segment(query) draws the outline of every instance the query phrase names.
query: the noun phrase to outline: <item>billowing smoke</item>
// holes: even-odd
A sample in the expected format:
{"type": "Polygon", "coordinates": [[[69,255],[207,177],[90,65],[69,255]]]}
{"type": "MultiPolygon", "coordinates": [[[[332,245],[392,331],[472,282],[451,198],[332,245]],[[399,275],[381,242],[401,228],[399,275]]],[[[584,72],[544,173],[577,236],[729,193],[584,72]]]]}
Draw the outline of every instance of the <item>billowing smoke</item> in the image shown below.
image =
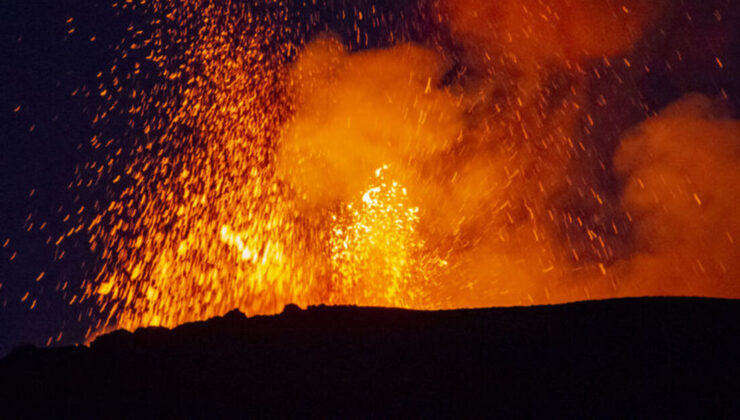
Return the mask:
{"type": "Polygon", "coordinates": [[[622,203],[633,220],[636,252],[627,265],[628,273],[623,288],[625,294],[697,295],[727,297],[740,297],[740,247],[737,242],[740,232],[740,198],[740,121],[728,118],[726,110],[705,96],[694,94],[680,99],[666,108],[657,116],[639,125],[632,134],[623,140],[615,157],[615,165],[625,181],[622,203]]]}
{"type": "Polygon", "coordinates": [[[379,167],[407,190],[410,202],[419,209],[418,233],[426,253],[443,263],[418,286],[424,298],[411,306],[449,307],[541,303],[600,297],[651,294],[693,294],[738,296],[740,289],[729,280],[738,273],[737,218],[732,205],[738,185],[738,124],[715,116],[706,98],[689,97],[667,108],[660,116],[644,123],[620,147],[614,163],[624,182],[624,194],[608,194],[581,164],[589,152],[580,139],[584,123],[593,126],[588,103],[587,69],[591,61],[628,53],[660,17],[663,3],[636,0],[615,4],[583,0],[544,2],[450,0],[441,4],[440,13],[447,18],[454,43],[463,49],[402,43],[388,49],[350,52],[336,39],[327,35],[309,44],[292,67],[291,78],[296,111],[281,138],[276,158],[278,175],[294,189],[307,209],[332,209],[355,201],[370,185],[379,167]],[[591,200],[605,213],[633,221],[632,231],[603,215],[594,216],[602,231],[617,232],[618,241],[605,236],[567,208],[591,200]],[[583,202],[563,204],[563,197],[578,197],[583,202]]]}
{"type": "Polygon", "coordinates": [[[458,84],[442,84],[442,77],[451,70],[450,61],[428,49],[404,43],[389,49],[349,54],[332,38],[322,38],[309,45],[292,69],[297,104],[295,118],[286,126],[277,155],[277,173],[293,187],[308,207],[327,209],[362,196],[379,167],[406,189],[411,203],[419,208],[419,231],[428,254],[441,261],[444,268],[430,275],[426,283],[416,285],[423,296],[420,306],[447,307],[533,302],[533,293],[548,294],[544,281],[555,282],[562,269],[552,243],[552,234],[542,219],[547,212],[547,189],[552,189],[563,170],[568,127],[575,115],[572,110],[551,113],[546,122],[520,108],[496,111],[489,97],[482,97],[477,87],[484,83],[493,85],[499,81],[481,82],[473,89],[458,84]],[[542,159],[539,155],[550,149],[550,159],[542,159]],[[538,145],[522,142],[521,136],[529,138],[538,145]],[[481,111],[482,103],[491,109],[481,111]]]}
{"type": "Polygon", "coordinates": [[[661,8],[662,1],[632,0],[618,2],[586,0],[557,0],[553,1],[527,0],[480,1],[475,0],[446,0],[443,7],[450,15],[452,28],[458,37],[474,44],[477,48],[490,54],[502,52],[512,59],[536,66],[547,61],[579,60],[584,57],[612,56],[628,51],[641,37],[645,28],[656,18],[661,8]]]}
{"type": "Polygon", "coordinates": [[[412,167],[419,168],[435,156],[448,150],[459,141],[462,131],[462,116],[455,96],[437,87],[448,65],[433,52],[411,44],[400,45],[390,49],[348,54],[336,39],[326,37],[315,41],[306,48],[292,70],[292,81],[295,87],[297,114],[284,133],[277,158],[277,165],[284,178],[298,191],[306,202],[315,206],[339,201],[347,202],[368,185],[375,170],[387,164],[393,170],[405,171],[412,167]]]}

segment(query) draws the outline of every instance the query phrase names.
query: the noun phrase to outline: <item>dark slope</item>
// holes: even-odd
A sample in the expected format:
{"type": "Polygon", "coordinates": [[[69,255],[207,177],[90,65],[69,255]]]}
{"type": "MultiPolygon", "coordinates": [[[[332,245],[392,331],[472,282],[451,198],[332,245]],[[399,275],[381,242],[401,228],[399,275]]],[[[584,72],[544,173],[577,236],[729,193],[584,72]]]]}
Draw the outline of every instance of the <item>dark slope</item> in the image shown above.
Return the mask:
{"type": "Polygon", "coordinates": [[[433,312],[347,307],[313,307],[303,311],[290,306],[279,316],[246,318],[237,311],[208,321],[184,325],[173,330],[147,328],[132,333],[120,331],[98,338],[91,346],[50,349],[20,348],[0,362],[1,409],[5,414],[59,417],[119,417],[146,416],[205,417],[301,414],[336,417],[381,416],[409,413],[426,417],[464,413],[545,414],[561,413],[578,414],[629,412],[641,415],[681,416],[712,410],[734,415],[740,403],[740,349],[736,346],[740,331],[740,301],[670,298],[612,300],[543,307],[464,310],[433,312]]]}

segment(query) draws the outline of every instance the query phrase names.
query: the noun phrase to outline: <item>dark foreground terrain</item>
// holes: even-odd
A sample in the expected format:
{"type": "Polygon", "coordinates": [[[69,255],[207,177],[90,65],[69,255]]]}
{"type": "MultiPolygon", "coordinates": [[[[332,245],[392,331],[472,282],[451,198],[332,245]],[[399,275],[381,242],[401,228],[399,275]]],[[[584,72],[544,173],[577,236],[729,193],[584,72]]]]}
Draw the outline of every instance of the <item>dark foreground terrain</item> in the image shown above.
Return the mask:
{"type": "Polygon", "coordinates": [[[237,312],[204,322],[184,325],[173,330],[150,328],[131,333],[120,331],[98,338],[91,346],[49,349],[19,348],[0,362],[0,418],[31,416],[60,417],[263,417],[308,415],[314,417],[382,417],[411,414],[413,418],[473,414],[546,415],[635,414],[641,417],[679,417],[717,414],[734,417],[740,404],[740,301],[672,298],[653,298],[590,302],[544,307],[483,309],[430,312],[348,307],[312,307],[304,311],[290,305],[282,315],[248,318],[237,312]]]}

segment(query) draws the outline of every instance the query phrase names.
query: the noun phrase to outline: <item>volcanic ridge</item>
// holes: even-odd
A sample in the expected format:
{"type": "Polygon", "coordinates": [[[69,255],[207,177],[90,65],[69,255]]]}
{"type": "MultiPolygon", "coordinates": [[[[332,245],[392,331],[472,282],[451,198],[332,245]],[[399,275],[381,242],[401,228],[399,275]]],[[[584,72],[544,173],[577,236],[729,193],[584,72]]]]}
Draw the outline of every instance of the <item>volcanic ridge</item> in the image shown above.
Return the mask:
{"type": "Polygon", "coordinates": [[[186,324],[173,329],[141,328],[132,333],[122,329],[99,337],[91,345],[40,349],[30,346],[18,348],[0,362],[0,413],[15,417],[224,417],[306,415],[329,417],[382,417],[402,415],[433,417],[475,413],[526,415],[562,413],[574,415],[625,412],[646,416],[683,416],[711,411],[726,415],[738,414],[740,366],[736,343],[740,333],[740,301],[697,298],[634,298],[546,306],[432,311],[377,308],[312,306],[304,310],[290,304],[280,315],[248,317],[237,311],[205,321],[186,324]]]}

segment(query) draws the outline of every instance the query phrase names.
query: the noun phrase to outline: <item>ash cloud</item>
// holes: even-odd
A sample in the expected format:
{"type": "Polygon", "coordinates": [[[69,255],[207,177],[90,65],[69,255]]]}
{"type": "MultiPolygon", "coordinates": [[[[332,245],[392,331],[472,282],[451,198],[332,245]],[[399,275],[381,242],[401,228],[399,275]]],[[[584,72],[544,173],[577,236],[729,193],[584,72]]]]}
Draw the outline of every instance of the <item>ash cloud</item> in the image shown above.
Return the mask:
{"type": "Polygon", "coordinates": [[[559,299],[556,293],[571,293],[559,281],[570,269],[555,233],[548,225],[553,215],[548,196],[559,187],[571,156],[571,133],[576,125],[578,95],[566,92],[571,85],[565,82],[556,94],[543,94],[538,86],[529,86],[530,79],[469,79],[444,85],[442,80],[452,67],[449,59],[432,50],[406,43],[388,49],[349,53],[332,37],[323,37],[307,46],[291,71],[296,103],[294,119],[285,127],[276,156],[277,174],[291,186],[307,209],[319,209],[319,214],[362,195],[376,169],[387,164],[391,178],[407,188],[410,201],[419,208],[419,231],[429,253],[445,260],[445,269],[435,272],[419,291],[431,307],[481,306],[529,303],[559,299]],[[492,92],[506,90],[505,104],[492,92]],[[555,107],[543,117],[542,107],[555,107]]]}
{"type": "Polygon", "coordinates": [[[417,168],[434,156],[447,150],[457,142],[462,130],[462,116],[455,97],[450,92],[437,88],[447,66],[443,59],[430,50],[411,44],[402,44],[392,48],[349,54],[335,38],[324,36],[308,45],[291,70],[291,81],[295,91],[296,114],[283,133],[276,160],[278,171],[310,206],[321,206],[330,203],[351,201],[366,186],[375,171],[386,164],[402,173],[413,167],[417,168]]]}
{"type": "Polygon", "coordinates": [[[727,110],[704,95],[690,94],[669,105],[655,117],[640,124],[631,135],[624,138],[615,156],[615,165],[625,182],[622,204],[633,219],[636,253],[624,267],[627,272],[621,291],[627,295],[697,295],[721,297],[740,297],[740,250],[737,241],[740,236],[740,215],[738,211],[740,186],[740,121],[729,118],[727,110]]]}
{"type": "Polygon", "coordinates": [[[452,29],[458,37],[487,52],[502,51],[513,59],[533,63],[548,60],[576,60],[586,57],[612,56],[628,51],[641,37],[646,27],[659,16],[663,1],[632,0],[616,2],[608,2],[588,0],[557,0],[553,1],[527,0],[480,1],[476,0],[448,0],[443,2],[443,10],[449,13],[452,29]]]}
{"type": "Polygon", "coordinates": [[[593,129],[590,77],[595,62],[629,53],[661,18],[666,4],[641,0],[605,4],[583,0],[542,2],[448,0],[440,4],[454,41],[462,50],[436,45],[399,44],[387,49],[350,53],[335,39],[327,35],[307,45],[289,74],[295,96],[295,114],[282,133],[276,159],[277,174],[295,190],[306,208],[329,210],[359,197],[377,168],[388,164],[390,176],[407,188],[410,201],[419,208],[419,231],[428,252],[445,260],[445,268],[431,275],[421,291],[431,308],[547,303],[631,295],[670,294],[739,296],[740,289],[730,280],[738,275],[736,198],[737,184],[737,123],[728,119],[706,98],[692,95],[670,106],[658,116],[638,125],[619,147],[613,163],[624,186],[623,192],[609,190],[593,169],[611,171],[583,141],[583,132],[593,129]]]}

